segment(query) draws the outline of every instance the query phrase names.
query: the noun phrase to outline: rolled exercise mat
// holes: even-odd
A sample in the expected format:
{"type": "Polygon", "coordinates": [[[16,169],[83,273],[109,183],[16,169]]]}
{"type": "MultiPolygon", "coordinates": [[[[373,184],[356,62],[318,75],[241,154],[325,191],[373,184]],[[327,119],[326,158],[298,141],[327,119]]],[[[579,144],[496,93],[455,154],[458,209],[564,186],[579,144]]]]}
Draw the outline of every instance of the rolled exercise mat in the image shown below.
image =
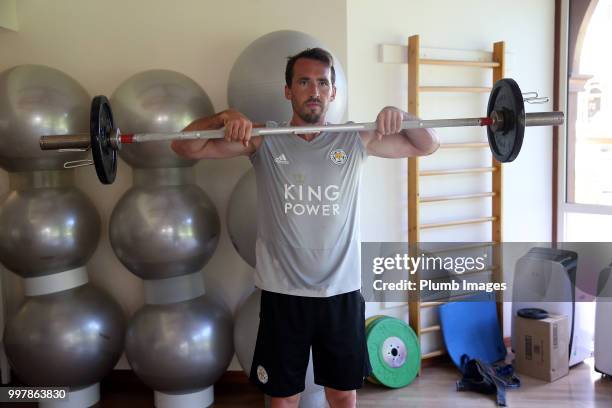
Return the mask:
{"type": "Polygon", "coordinates": [[[479,359],[487,363],[492,364],[505,358],[506,350],[497,317],[496,305],[495,301],[454,301],[439,306],[439,317],[443,338],[449,355],[456,366],[461,370],[462,356],[466,355],[471,359],[479,359]]]}

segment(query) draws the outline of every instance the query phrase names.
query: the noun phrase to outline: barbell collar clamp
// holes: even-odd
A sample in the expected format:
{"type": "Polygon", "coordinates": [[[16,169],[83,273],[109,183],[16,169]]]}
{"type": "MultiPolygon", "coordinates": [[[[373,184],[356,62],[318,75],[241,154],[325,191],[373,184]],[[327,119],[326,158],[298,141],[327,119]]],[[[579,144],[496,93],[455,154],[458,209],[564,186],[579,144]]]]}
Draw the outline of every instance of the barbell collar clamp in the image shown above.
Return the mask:
{"type": "Polygon", "coordinates": [[[117,128],[113,129],[113,133],[114,134],[109,137],[112,148],[116,150],[120,150],[122,145],[122,140],[123,134],[122,136],[120,130],[117,126],[117,128]]]}

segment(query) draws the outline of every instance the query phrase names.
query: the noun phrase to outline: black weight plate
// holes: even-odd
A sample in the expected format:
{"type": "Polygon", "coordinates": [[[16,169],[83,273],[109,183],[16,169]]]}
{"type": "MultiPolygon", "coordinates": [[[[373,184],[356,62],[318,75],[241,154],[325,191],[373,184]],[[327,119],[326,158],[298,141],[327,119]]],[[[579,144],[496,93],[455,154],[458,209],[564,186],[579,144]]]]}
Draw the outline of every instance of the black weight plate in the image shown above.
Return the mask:
{"type": "Polygon", "coordinates": [[[489,118],[494,110],[502,114],[504,119],[504,126],[494,131],[488,126],[487,131],[489,144],[494,157],[498,162],[511,162],[517,157],[521,149],[524,137],[525,125],[525,112],[523,98],[521,91],[517,83],[513,79],[505,78],[496,82],[489,98],[487,110],[487,115],[489,118]]]}
{"type": "Polygon", "coordinates": [[[544,319],[549,317],[549,315],[547,311],[539,308],[522,308],[517,311],[518,316],[530,319],[534,319],[539,320],[544,319]]]}
{"type": "Polygon", "coordinates": [[[115,179],[117,168],[117,151],[111,145],[110,138],[115,129],[112,112],[108,99],[104,95],[100,95],[93,98],[91,107],[90,120],[90,125],[91,147],[93,159],[97,175],[100,181],[105,184],[112,184],[115,179]]]}

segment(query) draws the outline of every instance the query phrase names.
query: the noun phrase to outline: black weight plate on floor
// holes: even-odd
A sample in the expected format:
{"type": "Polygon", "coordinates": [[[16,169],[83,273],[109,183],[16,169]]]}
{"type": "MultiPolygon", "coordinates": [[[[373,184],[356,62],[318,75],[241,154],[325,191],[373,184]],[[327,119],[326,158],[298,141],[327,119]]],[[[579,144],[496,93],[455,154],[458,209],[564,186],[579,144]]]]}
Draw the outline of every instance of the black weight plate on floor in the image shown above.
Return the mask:
{"type": "Polygon", "coordinates": [[[111,145],[110,138],[115,129],[112,112],[108,99],[104,95],[100,95],[93,98],[91,107],[90,120],[90,125],[91,147],[93,159],[97,175],[100,181],[105,184],[112,184],[116,177],[117,165],[117,152],[111,145]]]}
{"type": "Polygon", "coordinates": [[[494,157],[498,162],[511,162],[517,157],[521,149],[524,137],[525,127],[525,112],[523,98],[521,91],[517,83],[513,79],[505,78],[496,82],[489,98],[487,110],[487,116],[490,117],[492,112],[496,111],[503,115],[504,121],[504,126],[494,131],[488,125],[487,130],[489,144],[494,157]]]}

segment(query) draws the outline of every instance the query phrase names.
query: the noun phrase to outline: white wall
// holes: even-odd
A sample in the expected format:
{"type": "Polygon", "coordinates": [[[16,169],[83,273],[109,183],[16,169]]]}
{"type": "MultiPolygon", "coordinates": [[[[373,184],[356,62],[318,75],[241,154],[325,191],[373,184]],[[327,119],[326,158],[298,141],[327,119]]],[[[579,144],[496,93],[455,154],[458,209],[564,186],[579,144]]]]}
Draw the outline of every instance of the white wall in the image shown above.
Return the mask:
{"type": "Polygon", "coordinates": [[[0,0],[0,29],[11,30],[18,30],[18,23],[16,13],[16,0],[0,0]]]}
{"type": "MultiPolygon", "coordinates": [[[[47,65],[62,70],[82,84],[91,95],[103,94],[110,95],[123,80],[140,71],[158,68],[174,70],[189,76],[206,91],[218,111],[227,108],[227,81],[232,65],[244,48],[257,38],[272,31],[287,29],[303,31],[321,40],[338,56],[342,64],[346,67],[346,4],[344,0],[312,0],[306,6],[300,1],[259,0],[199,1],[182,0],[178,2],[139,0],[80,1],[76,0],[47,1],[43,0],[23,0],[18,2],[19,32],[0,31],[0,71],[16,65],[30,63],[47,65]]],[[[230,194],[239,177],[251,166],[246,158],[221,161],[202,161],[196,167],[198,182],[216,205],[222,224],[222,236],[216,252],[204,269],[207,291],[221,297],[233,311],[253,289],[252,270],[236,253],[229,240],[225,223],[226,208],[230,194]]],[[[109,187],[98,184],[93,167],[77,170],[77,186],[92,198],[101,214],[103,230],[99,245],[88,266],[91,281],[109,291],[129,316],[143,304],[142,281],[125,269],[112,252],[108,238],[108,223],[113,207],[132,183],[131,168],[121,161],[116,182],[109,187]]],[[[0,192],[8,191],[6,173],[0,170],[0,192]]],[[[17,280],[11,272],[6,278],[12,285],[17,280]]],[[[241,369],[234,361],[230,369],[241,369]]]]}
{"type": "MultiPolygon", "coordinates": [[[[349,118],[358,121],[373,120],[384,105],[392,105],[407,109],[407,66],[403,64],[387,64],[379,62],[378,48],[380,44],[407,45],[407,37],[416,34],[420,35],[421,47],[449,49],[455,54],[470,50],[491,50],[494,42],[505,41],[508,61],[506,75],[517,80],[523,91],[537,90],[542,95],[552,96],[553,84],[554,18],[554,0],[533,1],[521,0],[510,3],[500,0],[468,0],[464,1],[442,0],[419,1],[383,0],[374,2],[366,0],[349,0],[347,10],[348,40],[349,118]]],[[[527,133],[520,156],[512,163],[504,166],[503,241],[549,241],[551,237],[551,128],[531,128],[527,133]]],[[[406,180],[405,161],[370,158],[365,170],[362,210],[362,240],[367,241],[406,241],[406,180]]],[[[486,113],[486,96],[463,94],[422,94],[420,115],[424,118],[480,116],[486,113]]],[[[421,71],[421,85],[462,85],[485,86],[491,84],[491,71],[461,68],[424,67],[421,71]]],[[[423,218],[430,222],[465,218],[473,208],[484,211],[479,216],[486,216],[490,201],[482,199],[482,205],[459,203],[423,207],[423,218]]],[[[486,183],[477,177],[470,176],[451,180],[423,181],[421,192],[425,195],[464,191],[468,192],[485,191],[486,183]]],[[[486,152],[453,151],[438,153],[421,161],[423,168],[457,168],[486,159],[486,152]]],[[[483,236],[489,226],[463,228],[422,236],[422,240],[489,240],[483,236]]],[[[484,129],[442,130],[438,132],[443,141],[452,142],[486,139],[484,129]]],[[[382,310],[382,313],[407,317],[407,306],[382,310]]],[[[528,111],[551,110],[550,104],[525,107],[528,111]]],[[[381,308],[369,303],[368,314],[375,314],[381,308]]],[[[514,266],[514,260],[506,259],[506,271],[514,266]]],[[[505,334],[509,336],[509,320],[505,319],[505,334]]]]}

